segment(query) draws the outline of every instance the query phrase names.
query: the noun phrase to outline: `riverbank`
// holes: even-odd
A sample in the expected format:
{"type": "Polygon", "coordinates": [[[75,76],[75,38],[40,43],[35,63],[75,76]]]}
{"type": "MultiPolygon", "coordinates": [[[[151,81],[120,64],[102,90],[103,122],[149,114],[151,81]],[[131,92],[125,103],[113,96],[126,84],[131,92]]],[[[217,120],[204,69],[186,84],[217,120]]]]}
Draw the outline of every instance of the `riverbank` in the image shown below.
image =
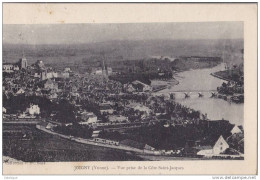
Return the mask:
{"type": "Polygon", "coordinates": [[[179,84],[173,86],[169,89],[167,88],[155,93],[159,95],[165,94],[163,95],[169,96],[169,94],[174,93],[175,101],[180,104],[200,112],[207,115],[209,119],[221,119],[223,118],[228,120],[233,124],[239,125],[243,125],[244,119],[244,108],[243,103],[231,103],[228,101],[223,100],[225,97],[222,97],[223,99],[217,98],[211,98],[212,94],[211,93],[216,91],[218,87],[220,87],[226,80],[213,76],[215,72],[223,71],[225,68],[224,64],[221,64],[213,68],[200,69],[178,72],[174,76],[177,81],[179,81],[179,84]],[[190,92],[190,98],[185,98],[184,92],[190,92]],[[198,92],[202,92],[203,97],[198,97],[198,92]]]}
{"type": "Polygon", "coordinates": [[[153,88],[153,92],[158,92],[165,89],[170,88],[173,86],[175,86],[179,84],[179,80],[178,82],[177,80],[173,78],[169,80],[151,80],[151,85],[153,88]]]}
{"type": "Polygon", "coordinates": [[[212,75],[214,77],[218,78],[222,80],[229,81],[233,81],[229,79],[222,76],[216,74],[216,72],[214,73],[209,74],[212,75]]]}

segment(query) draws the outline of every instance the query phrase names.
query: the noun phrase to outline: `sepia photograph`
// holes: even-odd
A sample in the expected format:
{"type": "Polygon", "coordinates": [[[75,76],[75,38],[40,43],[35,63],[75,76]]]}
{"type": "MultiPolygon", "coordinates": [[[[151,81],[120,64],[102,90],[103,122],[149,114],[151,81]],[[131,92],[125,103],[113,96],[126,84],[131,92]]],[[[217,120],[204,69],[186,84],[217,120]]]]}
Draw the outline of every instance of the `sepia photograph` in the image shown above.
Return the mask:
{"type": "MultiPolygon", "coordinates": [[[[2,145],[3,165],[30,163],[66,162],[103,162],[120,161],[125,162],[158,161],[175,162],[173,161],[209,162],[220,161],[243,162],[245,157],[245,141],[251,141],[243,136],[251,131],[245,128],[244,95],[244,61],[250,60],[244,57],[245,41],[244,35],[245,30],[243,21],[203,21],[187,22],[167,22],[85,23],[3,24],[2,41],[2,145]]],[[[84,166],[74,167],[82,170],[84,166]]]]}

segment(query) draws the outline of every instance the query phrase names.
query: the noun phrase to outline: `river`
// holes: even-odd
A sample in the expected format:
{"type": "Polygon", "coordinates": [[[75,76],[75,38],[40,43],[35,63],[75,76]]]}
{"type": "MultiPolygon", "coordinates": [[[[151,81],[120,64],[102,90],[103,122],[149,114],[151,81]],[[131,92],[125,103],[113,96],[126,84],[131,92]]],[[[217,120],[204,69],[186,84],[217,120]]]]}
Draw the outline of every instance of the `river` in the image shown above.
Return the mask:
{"type": "Polygon", "coordinates": [[[224,64],[221,64],[213,68],[201,69],[192,70],[181,72],[175,75],[175,79],[179,81],[179,84],[163,90],[156,93],[157,94],[162,94],[169,95],[169,93],[174,93],[176,101],[183,105],[199,111],[204,114],[207,114],[207,117],[212,120],[218,120],[222,119],[229,120],[230,123],[239,125],[243,125],[244,119],[244,104],[239,104],[231,103],[227,101],[220,99],[215,98],[211,98],[211,91],[217,89],[217,87],[221,85],[224,81],[209,74],[225,69],[224,68],[224,64]],[[190,98],[185,98],[184,92],[190,92],[190,98]],[[198,92],[201,92],[203,95],[203,97],[198,97],[198,92]]]}

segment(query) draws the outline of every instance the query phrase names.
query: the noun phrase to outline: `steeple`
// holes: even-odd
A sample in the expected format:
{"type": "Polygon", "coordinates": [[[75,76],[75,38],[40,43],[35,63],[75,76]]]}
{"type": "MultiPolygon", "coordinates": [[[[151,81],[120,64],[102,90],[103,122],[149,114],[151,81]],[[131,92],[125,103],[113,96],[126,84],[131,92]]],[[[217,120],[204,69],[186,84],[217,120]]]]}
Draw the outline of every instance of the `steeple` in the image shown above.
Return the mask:
{"type": "Polygon", "coordinates": [[[23,52],[22,57],[19,62],[20,66],[20,69],[26,69],[27,67],[27,58],[26,60],[24,53],[24,49],[23,52]]]}

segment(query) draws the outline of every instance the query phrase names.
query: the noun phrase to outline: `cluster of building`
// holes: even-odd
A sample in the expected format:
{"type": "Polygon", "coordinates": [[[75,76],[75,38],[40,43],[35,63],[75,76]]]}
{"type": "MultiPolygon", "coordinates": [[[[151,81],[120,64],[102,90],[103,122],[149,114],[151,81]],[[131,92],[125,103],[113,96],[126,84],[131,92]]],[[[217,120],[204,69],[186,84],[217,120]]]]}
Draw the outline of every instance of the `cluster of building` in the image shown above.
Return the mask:
{"type": "MultiPolygon", "coordinates": [[[[144,122],[148,125],[159,122],[166,119],[165,127],[172,126],[185,126],[193,123],[201,119],[200,113],[176,103],[170,97],[162,96],[153,96],[151,93],[153,90],[151,86],[140,81],[136,80],[132,82],[124,84],[108,78],[114,72],[103,62],[101,68],[93,69],[92,73],[81,74],[73,71],[69,68],[66,68],[62,71],[58,71],[50,67],[46,67],[43,62],[39,60],[35,63],[29,66],[25,56],[16,63],[3,63],[3,72],[7,73],[3,76],[3,92],[7,99],[13,96],[25,95],[25,97],[30,96],[36,96],[48,99],[55,104],[59,104],[60,100],[65,99],[76,109],[75,118],[80,125],[88,125],[93,127],[93,129],[111,129],[116,128],[112,125],[123,124],[125,128],[134,128],[139,127],[134,123],[144,122]]],[[[203,149],[197,153],[199,155],[207,156],[212,152],[211,154],[222,153],[228,148],[228,145],[223,137],[219,137],[212,149],[207,151],[203,149]]],[[[16,115],[19,119],[40,117],[43,110],[36,104],[32,104],[23,112],[16,115]]],[[[55,117],[56,112],[52,112],[47,119],[49,128],[62,124],[55,117]]],[[[98,133],[94,133],[96,142],[105,141],[101,143],[112,143],[116,144],[118,143],[106,140],[98,139],[98,133]]],[[[138,146],[135,142],[128,140],[119,143],[131,146],[138,146]]],[[[180,152],[173,150],[168,152],[164,151],[159,154],[175,154],[180,152]]],[[[145,144],[142,148],[154,151],[154,148],[145,144]]],[[[8,114],[8,107],[4,107],[3,111],[8,114]]],[[[66,125],[72,125],[72,122],[67,122],[66,125]]]]}
{"type": "Polygon", "coordinates": [[[21,70],[22,69],[26,69],[28,65],[27,63],[27,59],[23,56],[20,60],[19,58],[19,61],[15,63],[6,63],[8,62],[3,63],[3,72],[10,73],[21,70]]]}

